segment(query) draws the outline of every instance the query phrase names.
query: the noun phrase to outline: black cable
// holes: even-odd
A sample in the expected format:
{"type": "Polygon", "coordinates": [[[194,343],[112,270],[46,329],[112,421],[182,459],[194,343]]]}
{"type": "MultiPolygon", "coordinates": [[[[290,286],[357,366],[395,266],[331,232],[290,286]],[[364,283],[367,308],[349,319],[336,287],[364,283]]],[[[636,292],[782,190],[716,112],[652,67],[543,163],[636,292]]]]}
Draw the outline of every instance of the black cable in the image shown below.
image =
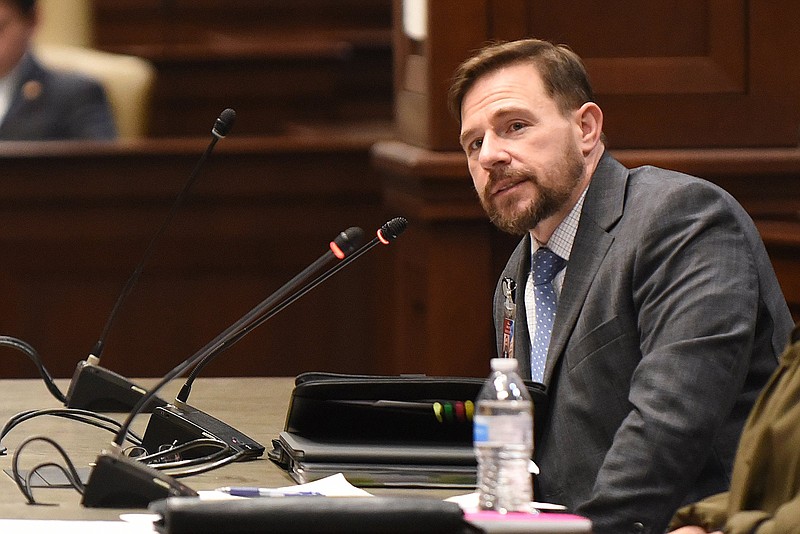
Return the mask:
{"type": "MultiPolygon", "coordinates": [[[[88,424],[113,433],[117,433],[121,427],[121,423],[105,415],[86,410],[70,408],[59,408],[55,409],[31,410],[18,413],[9,419],[0,431],[0,443],[7,434],[17,426],[31,419],[41,416],[51,416],[64,418],[88,424]]],[[[126,435],[126,440],[135,445],[140,446],[142,442],[142,438],[137,434],[129,429],[126,435]]],[[[4,450],[0,450],[0,455],[6,454],[4,450]]]]}
{"type": "MultiPolygon", "coordinates": [[[[45,468],[56,468],[65,476],[71,487],[81,494],[85,492],[85,487],[74,464],[65,450],[53,439],[43,436],[34,436],[26,439],[19,445],[12,461],[12,476],[19,490],[25,497],[29,504],[44,504],[37,502],[33,494],[32,478],[40,471],[45,468]],[[23,476],[20,471],[19,464],[22,453],[27,446],[36,441],[43,441],[51,445],[56,449],[66,465],[51,461],[43,462],[36,465],[23,476]]],[[[233,454],[229,454],[231,447],[220,440],[209,438],[201,438],[149,456],[154,459],[160,455],[170,455],[200,447],[219,446],[220,450],[206,456],[194,459],[156,464],[150,464],[151,467],[164,471],[172,469],[168,474],[176,478],[185,477],[206,472],[223,466],[236,461],[245,455],[246,451],[239,451],[233,454]]],[[[140,456],[139,460],[146,458],[140,456]]]]}
{"type": "MultiPolygon", "coordinates": [[[[40,471],[45,468],[56,468],[65,476],[71,487],[81,494],[85,493],[85,487],[74,464],[65,450],[53,439],[43,436],[33,436],[23,441],[18,447],[12,462],[12,476],[19,490],[25,497],[29,504],[44,504],[37,502],[33,494],[32,478],[40,471]],[[19,464],[21,456],[26,447],[35,441],[43,441],[51,445],[56,449],[66,465],[51,461],[41,463],[36,465],[23,476],[20,471],[19,464]]],[[[245,451],[239,451],[233,454],[228,454],[231,449],[229,445],[217,439],[203,438],[148,456],[152,458],[161,455],[169,455],[199,447],[219,446],[220,450],[200,458],[156,464],[149,464],[154,468],[166,471],[171,469],[167,474],[176,478],[185,477],[210,471],[237,461],[248,453],[245,451]]]]}
{"type": "MultiPolygon", "coordinates": [[[[0,440],[4,437],[15,427],[24,422],[39,416],[47,415],[66,418],[78,421],[111,431],[117,430],[121,427],[121,423],[105,415],[90,411],[81,409],[67,408],[57,408],[55,409],[31,410],[19,413],[12,417],[0,431],[0,440]]],[[[136,445],[141,445],[142,438],[130,430],[127,435],[127,440],[136,445]]]]}
{"type": "Polygon", "coordinates": [[[55,384],[54,380],[43,364],[39,353],[28,343],[12,336],[0,335],[0,346],[6,346],[20,351],[28,355],[38,370],[46,386],[53,396],[61,403],[66,403],[66,397],[55,384]]]}
{"type": "Polygon", "coordinates": [[[155,464],[149,464],[150,467],[162,471],[176,470],[209,463],[230,458],[237,453],[231,453],[232,448],[227,450],[220,450],[200,458],[195,458],[155,464]]]}
{"type": "Polygon", "coordinates": [[[177,455],[177,456],[190,450],[201,447],[216,447],[220,450],[208,456],[215,456],[221,453],[230,452],[233,448],[223,441],[215,438],[200,438],[175,446],[159,451],[140,456],[135,457],[136,460],[143,462],[157,469],[169,464],[169,462],[158,462],[159,458],[177,455]]]}
{"type": "Polygon", "coordinates": [[[249,451],[242,450],[221,460],[208,465],[202,466],[196,468],[179,471],[171,471],[166,473],[166,474],[175,478],[181,478],[195,475],[210,471],[237,461],[249,454],[249,451]]]}
{"type": "Polygon", "coordinates": [[[33,495],[31,484],[31,479],[37,471],[45,467],[57,467],[65,476],[72,487],[82,494],[84,491],[84,485],[73,463],[64,449],[54,440],[48,437],[42,436],[33,436],[23,441],[19,446],[14,456],[12,464],[12,472],[14,480],[17,486],[26,498],[29,504],[38,504],[33,495]],[[47,462],[39,464],[29,471],[25,477],[20,474],[19,467],[19,459],[22,452],[29,444],[36,441],[43,441],[53,446],[61,456],[65,463],[66,467],[60,465],[54,462],[47,462]]]}

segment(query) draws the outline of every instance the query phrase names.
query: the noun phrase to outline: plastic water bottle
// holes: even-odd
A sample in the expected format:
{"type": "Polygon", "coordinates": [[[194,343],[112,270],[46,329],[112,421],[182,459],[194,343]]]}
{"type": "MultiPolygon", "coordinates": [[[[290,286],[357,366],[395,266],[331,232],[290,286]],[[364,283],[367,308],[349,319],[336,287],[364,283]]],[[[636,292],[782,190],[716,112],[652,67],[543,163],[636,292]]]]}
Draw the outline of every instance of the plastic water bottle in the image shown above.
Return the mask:
{"type": "Polygon", "coordinates": [[[480,509],[500,512],[529,511],[532,498],[532,478],[528,468],[533,450],[533,407],[530,395],[523,381],[517,373],[518,363],[515,358],[495,358],[491,360],[492,372],[482,388],[476,401],[473,438],[478,467],[477,486],[480,509]]]}

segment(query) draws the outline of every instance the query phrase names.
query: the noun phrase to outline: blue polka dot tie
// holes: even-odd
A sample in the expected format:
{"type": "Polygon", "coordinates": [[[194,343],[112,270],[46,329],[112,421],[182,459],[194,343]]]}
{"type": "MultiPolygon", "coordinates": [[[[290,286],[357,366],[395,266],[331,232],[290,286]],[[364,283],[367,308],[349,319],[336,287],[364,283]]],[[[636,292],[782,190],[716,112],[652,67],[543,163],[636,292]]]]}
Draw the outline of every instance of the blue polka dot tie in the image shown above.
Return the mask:
{"type": "Polygon", "coordinates": [[[535,306],[536,323],[535,334],[531,344],[531,371],[532,381],[543,382],[544,371],[557,305],[557,297],[552,282],[558,272],[564,268],[566,261],[547,248],[541,247],[533,255],[531,273],[535,306]]]}

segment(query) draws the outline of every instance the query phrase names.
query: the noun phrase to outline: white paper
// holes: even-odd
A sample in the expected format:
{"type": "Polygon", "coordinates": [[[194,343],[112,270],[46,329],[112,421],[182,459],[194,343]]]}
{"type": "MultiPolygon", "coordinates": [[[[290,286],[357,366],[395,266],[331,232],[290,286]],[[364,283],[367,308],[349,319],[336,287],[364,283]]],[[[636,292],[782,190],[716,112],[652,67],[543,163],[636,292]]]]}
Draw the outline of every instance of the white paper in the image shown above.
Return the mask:
{"type": "MultiPolygon", "coordinates": [[[[287,493],[310,492],[330,497],[349,497],[353,496],[372,497],[370,493],[354,486],[344,477],[341,472],[315,481],[300,485],[293,485],[270,489],[278,491],[286,491],[287,493]]],[[[153,514],[142,513],[138,514],[132,513],[119,516],[123,522],[138,526],[138,530],[123,531],[109,530],[110,534],[122,533],[129,534],[134,534],[154,532],[153,522],[160,520],[160,516],[153,514]]],[[[201,499],[213,500],[218,499],[234,499],[257,498],[262,497],[245,497],[233,496],[225,492],[213,490],[202,490],[197,492],[201,499]]],[[[85,531],[67,531],[71,534],[85,531]]],[[[6,534],[6,530],[0,529],[1,534],[6,534]]],[[[88,534],[94,534],[94,530],[88,534]]]]}
{"type": "MultiPolygon", "coordinates": [[[[478,492],[455,496],[445,499],[447,502],[454,502],[460,506],[464,512],[469,513],[478,512],[478,492]]],[[[531,507],[537,510],[546,511],[562,511],[567,510],[565,506],[556,504],[537,502],[531,502],[531,507]]]]}
{"type": "Polygon", "coordinates": [[[99,521],[77,520],[73,521],[59,520],[2,519],[0,519],[0,531],[4,534],[51,534],[55,533],[64,534],[147,534],[155,532],[152,521],[142,522],[108,521],[99,521]]]}
{"type": "MultiPolygon", "coordinates": [[[[360,496],[369,497],[373,495],[351,484],[341,472],[333,475],[314,481],[305,484],[285,486],[276,488],[268,488],[275,491],[283,491],[289,493],[309,492],[330,497],[343,497],[360,496]]],[[[252,498],[233,496],[221,491],[212,490],[210,491],[197,491],[201,499],[207,499],[252,498]]]]}

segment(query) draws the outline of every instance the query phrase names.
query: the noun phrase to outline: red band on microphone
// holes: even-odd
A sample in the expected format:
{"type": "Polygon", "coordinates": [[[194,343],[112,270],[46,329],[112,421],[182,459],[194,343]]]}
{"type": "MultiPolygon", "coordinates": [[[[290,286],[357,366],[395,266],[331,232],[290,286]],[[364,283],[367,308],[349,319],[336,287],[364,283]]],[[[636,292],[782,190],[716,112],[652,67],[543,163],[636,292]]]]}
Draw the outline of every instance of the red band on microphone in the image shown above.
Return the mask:
{"type": "Polygon", "coordinates": [[[330,248],[331,250],[338,259],[343,259],[346,255],[337,244],[333,241],[331,241],[330,244],[330,248]]]}

